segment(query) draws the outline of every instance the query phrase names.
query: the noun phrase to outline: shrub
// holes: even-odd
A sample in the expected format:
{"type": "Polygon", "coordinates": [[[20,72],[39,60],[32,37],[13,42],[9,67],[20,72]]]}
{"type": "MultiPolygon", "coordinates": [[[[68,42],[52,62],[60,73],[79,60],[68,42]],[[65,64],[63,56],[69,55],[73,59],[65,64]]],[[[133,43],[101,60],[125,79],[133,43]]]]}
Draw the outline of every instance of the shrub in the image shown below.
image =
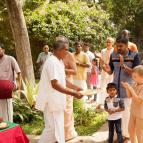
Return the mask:
{"type": "MultiPolygon", "coordinates": [[[[37,49],[39,43],[46,43],[50,45],[52,44],[55,39],[56,36],[60,35],[64,35],[68,38],[69,38],[71,46],[73,46],[73,43],[79,40],[83,40],[85,39],[92,43],[92,50],[98,50],[104,47],[106,37],[109,36],[114,36],[116,33],[116,29],[113,24],[110,20],[110,16],[102,9],[101,8],[99,4],[97,4],[90,6],[85,2],[69,1],[71,2],[66,3],[58,1],[57,2],[51,3],[50,3],[46,6],[39,8],[33,12],[30,11],[25,13],[26,17],[27,24],[31,41],[31,44],[37,49]]],[[[38,50],[33,49],[32,47],[33,52],[38,50]]],[[[39,49],[38,52],[40,51],[39,49]]]]}
{"type": "Polygon", "coordinates": [[[74,103],[73,105],[74,111],[75,125],[78,126],[83,125],[81,126],[86,126],[92,123],[93,122],[93,118],[94,119],[101,114],[101,116],[104,112],[101,110],[96,109],[92,108],[85,109],[84,106],[83,100],[74,99],[74,103]]]}
{"type": "Polygon", "coordinates": [[[19,123],[24,122],[28,123],[38,119],[41,119],[42,121],[42,113],[30,107],[28,103],[25,99],[21,99],[17,97],[15,97],[13,101],[14,109],[14,122],[19,123]]]}

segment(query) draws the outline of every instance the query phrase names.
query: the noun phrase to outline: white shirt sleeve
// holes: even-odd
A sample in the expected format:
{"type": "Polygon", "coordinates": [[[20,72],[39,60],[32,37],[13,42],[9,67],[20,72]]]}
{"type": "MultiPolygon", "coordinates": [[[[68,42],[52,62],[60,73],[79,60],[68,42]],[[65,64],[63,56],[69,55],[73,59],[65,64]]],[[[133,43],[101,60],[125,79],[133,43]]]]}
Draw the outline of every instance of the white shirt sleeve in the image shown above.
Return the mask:
{"type": "Polygon", "coordinates": [[[36,62],[37,63],[39,63],[41,60],[41,54],[43,53],[40,53],[36,62]]]}
{"type": "Polygon", "coordinates": [[[47,67],[48,72],[47,70],[50,81],[55,80],[59,80],[59,74],[58,73],[59,69],[57,68],[57,64],[53,61],[51,62],[46,63],[48,64],[48,69],[47,67]]]}

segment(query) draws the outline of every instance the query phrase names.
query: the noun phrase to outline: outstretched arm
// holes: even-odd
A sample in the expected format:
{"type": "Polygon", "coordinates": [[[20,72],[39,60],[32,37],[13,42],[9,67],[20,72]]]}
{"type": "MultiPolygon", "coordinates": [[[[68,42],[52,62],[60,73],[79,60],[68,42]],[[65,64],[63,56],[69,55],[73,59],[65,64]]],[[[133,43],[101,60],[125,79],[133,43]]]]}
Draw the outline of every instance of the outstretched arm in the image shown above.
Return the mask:
{"type": "Polygon", "coordinates": [[[60,84],[59,84],[58,80],[52,80],[51,83],[53,88],[58,91],[64,94],[70,95],[75,97],[79,99],[82,98],[82,94],[79,92],[70,90],[64,87],[60,84]]]}

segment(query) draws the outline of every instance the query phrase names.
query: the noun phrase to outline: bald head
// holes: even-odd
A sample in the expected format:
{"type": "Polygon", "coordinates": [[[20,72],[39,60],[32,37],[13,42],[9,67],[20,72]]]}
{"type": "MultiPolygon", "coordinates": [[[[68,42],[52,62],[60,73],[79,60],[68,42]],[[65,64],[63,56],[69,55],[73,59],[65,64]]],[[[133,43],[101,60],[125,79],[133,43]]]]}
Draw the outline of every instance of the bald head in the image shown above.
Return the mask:
{"type": "Polygon", "coordinates": [[[69,43],[68,39],[64,36],[62,35],[58,35],[60,36],[56,37],[56,41],[59,41],[69,44],[69,43]]]}
{"type": "Polygon", "coordinates": [[[121,35],[129,39],[130,37],[130,31],[125,29],[125,31],[124,29],[121,33],[121,35]]]}

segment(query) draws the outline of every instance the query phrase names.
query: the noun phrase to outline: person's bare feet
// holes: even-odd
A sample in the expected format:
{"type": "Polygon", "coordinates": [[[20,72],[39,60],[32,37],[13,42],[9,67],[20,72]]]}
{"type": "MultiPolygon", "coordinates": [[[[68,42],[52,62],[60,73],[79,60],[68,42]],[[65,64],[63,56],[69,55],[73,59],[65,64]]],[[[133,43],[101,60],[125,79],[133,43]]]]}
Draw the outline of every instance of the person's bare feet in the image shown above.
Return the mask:
{"type": "Polygon", "coordinates": [[[131,143],[131,142],[129,138],[124,138],[124,143],[131,143]]]}

